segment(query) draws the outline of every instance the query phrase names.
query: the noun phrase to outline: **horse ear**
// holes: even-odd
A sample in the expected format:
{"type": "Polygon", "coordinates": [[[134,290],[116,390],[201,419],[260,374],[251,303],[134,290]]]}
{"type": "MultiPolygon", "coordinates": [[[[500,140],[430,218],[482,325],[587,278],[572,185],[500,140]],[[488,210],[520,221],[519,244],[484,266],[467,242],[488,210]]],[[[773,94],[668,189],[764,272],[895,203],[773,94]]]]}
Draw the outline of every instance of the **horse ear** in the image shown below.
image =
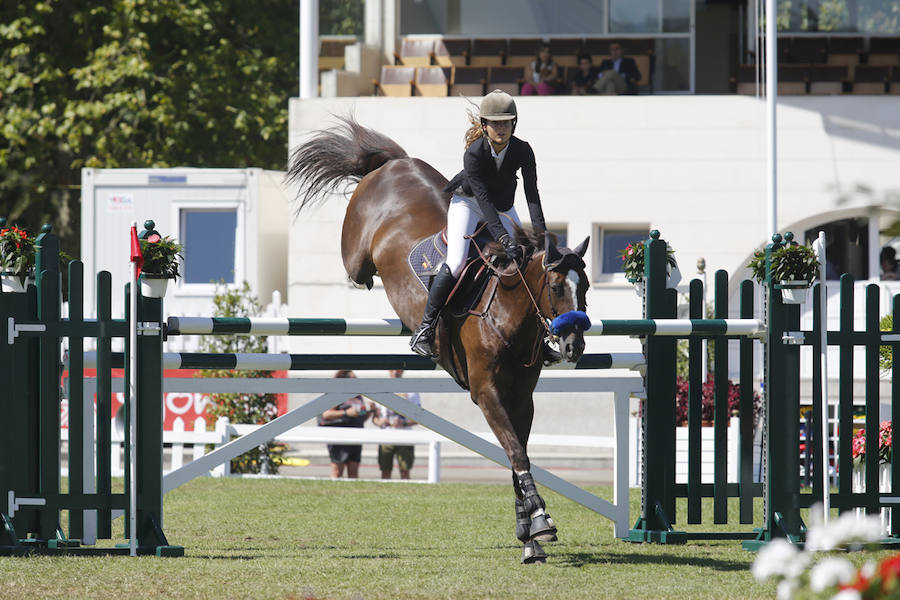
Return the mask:
{"type": "Polygon", "coordinates": [[[573,252],[583,258],[585,256],[588,245],[591,236],[587,236],[584,241],[573,249],[573,252]]]}
{"type": "Polygon", "coordinates": [[[545,230],[544,235],[544,248],[545,252],[544,261],[545,266],[550,267],[558,265],[563,258],[557,247],[551,238],[551,234],[545,230]]]}

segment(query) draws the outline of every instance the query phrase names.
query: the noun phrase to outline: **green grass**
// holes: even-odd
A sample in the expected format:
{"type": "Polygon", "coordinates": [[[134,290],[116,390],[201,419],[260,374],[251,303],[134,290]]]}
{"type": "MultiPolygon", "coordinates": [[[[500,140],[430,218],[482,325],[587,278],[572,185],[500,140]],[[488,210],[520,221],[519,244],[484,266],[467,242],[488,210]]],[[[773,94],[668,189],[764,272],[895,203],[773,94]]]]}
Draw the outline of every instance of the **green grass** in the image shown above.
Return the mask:
{"type": "MultiPolygon", "coordinates": [[[[166,495],[164,528],[171,543],[185,546],[185,558],[127,557],[0,557],[0,598],[259,598],[272,599],[517,598],[613,599],[700,598],[774,598],[774,585],[756,583],[748,570],[755,556],[733,541],[694,541],[682,546],[631,544],[613,538],[611,522],[545,489],[547,505],[560,530],[560,542],[544,546],[550,556],[546,565],[519,565],[521,547],[515,537],[511,486],[490,484],[407,485],[369,482],[236,479],[199,479],[166,495]]],[[[638,513],[639,493],[632,489],[632,521],[638,513]]],[[[609,498],[610,489],[593,490],[609,498]]],[[[745,532],[753,526],[728,526],[745,532]]]]}

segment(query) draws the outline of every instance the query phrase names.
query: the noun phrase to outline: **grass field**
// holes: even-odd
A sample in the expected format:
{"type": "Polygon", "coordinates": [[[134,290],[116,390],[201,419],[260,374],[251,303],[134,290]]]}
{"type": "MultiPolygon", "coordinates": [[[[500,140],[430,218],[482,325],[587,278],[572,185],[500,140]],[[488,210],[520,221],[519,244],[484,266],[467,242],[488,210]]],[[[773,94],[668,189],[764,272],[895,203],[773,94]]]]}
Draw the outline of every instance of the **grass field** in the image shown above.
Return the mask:
{"type": "MultiPolygon", "coordinates": [[[[146,598],[377,599],[418,598],[563,598],[567,599],[746,598],[774,598],[774,585],[756,583],[748,570],[755,556],[742,550],[738,541],[691,542],[683,546],[629,544],[613,538],[611,522],[545,489],[549,509],[560,530],[560,542],[545,547],[550,557],[547,565],[519,565],[521,548],[513,534],[514,522],[511,486],[491,484],[442,484],[437,486],[393,483],[272,479],[199,479],[166,495],[164,528],[171,543],[185,546],[185,558],[127,557],[0,557],[0,598],[146,598]]],[[[632,516],[638,515],[639,493],[632,489],[632,516]]],[[[611,490],[594,489],[608,498],[611,490]]]]}

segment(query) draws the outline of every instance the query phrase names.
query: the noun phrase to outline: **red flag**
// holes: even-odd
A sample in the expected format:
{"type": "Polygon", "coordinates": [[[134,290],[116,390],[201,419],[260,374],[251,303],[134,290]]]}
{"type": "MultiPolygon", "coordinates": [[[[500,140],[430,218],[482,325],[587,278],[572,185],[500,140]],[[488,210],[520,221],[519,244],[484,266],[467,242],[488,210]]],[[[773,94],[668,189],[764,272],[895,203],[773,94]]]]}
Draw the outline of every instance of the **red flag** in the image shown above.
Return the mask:
{"type": "Polygon", "coordinates": [[[131,228],[131,253],[130,262],[137,263],[137,267],[136,276],[140,276],[144,260],[141,249],[140,242],[137,235],[136,226],[132,225],[131,228]]]}

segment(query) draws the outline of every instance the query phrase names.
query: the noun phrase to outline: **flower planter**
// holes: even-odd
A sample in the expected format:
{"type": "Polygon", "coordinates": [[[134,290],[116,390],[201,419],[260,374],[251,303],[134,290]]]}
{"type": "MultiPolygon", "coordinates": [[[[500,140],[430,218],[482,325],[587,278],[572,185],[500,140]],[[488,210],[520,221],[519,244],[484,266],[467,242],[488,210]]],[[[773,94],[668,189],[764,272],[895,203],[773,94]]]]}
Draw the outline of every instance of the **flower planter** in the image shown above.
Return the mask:
{"type": "Polygon", "coordinates": [[[810,287],[808,282],[804,280],[802,281],[786,281],[776,284],[776,289],[781,289],[782,300],[784,304],[802,304],[806,302],[810,287]]]}
{"type": "Polygon", "coordinates": [[[644,281],[637,281],[633,283],[635,292],[638,297],[643,297],[645,293],[645,286],[644,281]]]}
{"type": "MultiPolygon", "coordinates": [[[[865,463],[854,466],[852,477],[852,491],[855,493],[865,492],[866,468],[865,463]]],[[[879,463],[879,492],[891,492],[892,486],[891,463],[879,463]]],[[[889,534],[891,525],[891,514],[890,509],[885,507],[881,509],[881,518],[883,530],[886,536],[889,534]]],[[[856,513],[862,515],[865,511],[861,508],[855,508],[856,513]]]]}
{"type": "Polygon", "coordinates": [[[28,285],[33,283],[33,278],[30,277],[22,278],[18,276],[9,274],[0,275],[0,281],[2,285],[2,292],[25,293],[28,285]]]}
{"type": "Polygon", "coordinates": [[[141,293],[144,297],[157,298],[163,298],[166,294],[169,282],[173,278],[157,273],[142,273],[141,278],[141,293]]]}

